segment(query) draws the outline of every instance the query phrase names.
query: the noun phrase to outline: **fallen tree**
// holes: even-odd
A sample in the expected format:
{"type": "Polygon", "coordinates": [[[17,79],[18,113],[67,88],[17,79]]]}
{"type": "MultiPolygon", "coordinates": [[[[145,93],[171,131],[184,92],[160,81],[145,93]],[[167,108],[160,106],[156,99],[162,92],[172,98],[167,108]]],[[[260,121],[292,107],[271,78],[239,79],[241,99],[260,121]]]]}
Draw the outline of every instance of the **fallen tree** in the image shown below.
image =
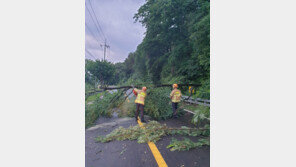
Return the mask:
{"type": "MultiPolygon", "coordinates": [[[[111,87],[105,86],[100,86],[99,88],[103,90],[107,90],[122,89],[137,88],[141,88],[145,85],[137,85],[133,86],[121,86],[117,87],[109,86],[111,87]]],[[[158,85],[146,86],[148,90],[149,89],[163,87],[172,87],[172,84],[162,84],[158,85]]],[[[178,87],[190,86],[197,87],[202,86],[199,84],[178,84],[178,87]]]]}

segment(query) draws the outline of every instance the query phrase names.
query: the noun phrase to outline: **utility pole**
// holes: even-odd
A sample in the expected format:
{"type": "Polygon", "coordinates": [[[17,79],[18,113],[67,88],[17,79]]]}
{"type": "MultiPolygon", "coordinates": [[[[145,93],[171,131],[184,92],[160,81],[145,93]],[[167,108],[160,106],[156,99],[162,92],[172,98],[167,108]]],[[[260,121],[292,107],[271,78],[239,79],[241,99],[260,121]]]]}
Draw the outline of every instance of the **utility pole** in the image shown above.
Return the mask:
{"type": "Polygon", "coordinates": [[[106,48],[110,48],[110,46],[106,44],[106,38],[103,45],[101,43],[101,47],[104,46],[104,60],[105,62],[106,49],[106,48]]]}

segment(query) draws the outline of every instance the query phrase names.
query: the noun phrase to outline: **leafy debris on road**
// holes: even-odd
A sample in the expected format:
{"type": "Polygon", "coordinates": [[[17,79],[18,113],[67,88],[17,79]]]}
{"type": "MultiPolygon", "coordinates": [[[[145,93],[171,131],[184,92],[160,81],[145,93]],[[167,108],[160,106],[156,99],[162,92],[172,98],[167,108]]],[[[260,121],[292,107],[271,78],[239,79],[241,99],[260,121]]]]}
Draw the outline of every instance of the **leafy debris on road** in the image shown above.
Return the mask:
{"type": "MultiPolygon", "coordinates": [[[[106,143],[104,142],[109,142],[115,140],[121,141],[124,140],[137,140],[139,144],[140,143],[155,142],[161,139],[161,137],[168,135],[175,135],[196,136],[203,136],[207,137],[210,133],[209,134],[210,129],[209,126],[205,126],[205,127],[201,129],[193,128],[189,128],[185,126],[183,126],[180,128],[171,128],[165,125],[166,124],[163,125],[156,121],[151,121],[146,124],[143,124],[144,128],[142,128],[138,125],[127,128],[120,127],[114,130],[109,134],[105,136],[98,136],[95,141],[106,143]]],[[[185,144],[192,144],[189,142],[185,141],[185,144]]],[[[192,146],[187,146],[190,147],[192,146]]]]}
{"type": "Polygon", "coordinates": [[[199,139],[197,142],[193,142],[193,141],[187,138],[184,138],[184,140],[178,140],[174,138],[173,138],[170,144],[170,145],[167,146],[167,148],[172,148],[169,150],[173,151],[177,150],[179,151],[183,151],[198,147],[200,147],[206,145],[210,145],[209,139],[207,138],[203,139],[199,139]]]}

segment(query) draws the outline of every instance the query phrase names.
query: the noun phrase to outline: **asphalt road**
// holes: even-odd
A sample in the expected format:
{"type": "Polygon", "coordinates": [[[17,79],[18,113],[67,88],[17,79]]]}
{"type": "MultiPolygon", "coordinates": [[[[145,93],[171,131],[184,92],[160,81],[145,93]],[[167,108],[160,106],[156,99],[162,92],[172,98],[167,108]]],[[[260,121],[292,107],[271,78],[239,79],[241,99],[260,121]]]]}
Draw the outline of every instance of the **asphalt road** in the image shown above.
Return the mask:
{"type": "MultiPolygon", "coordinates": [[[[116,115],[112,118],[100,118],[96,121],[95,125],[87,129],[85,133],[86,143],[85,145],[86,167],[157,167],[157,164],[149,148],[148,144],[140,144],[135,141],[112,141],[108,143],[101,143],[95,142],[95,138],[100,135],[107,135],[113,130],[120,126],[127,127],[137,125],[136,121],[132,118],[118,118],[116,115]]],[[[183,138],[180,136],[167,136],[155,143],[163,157],[169,167],[210,167],[210,146],[205,146],[187,151],[175,151],[173,152],[165,147],[170,143],[172,137],[179,139],[183,138]]],[[[161,121],[161,123],[166,123],[167,125],[172,127],[189,126],[188,121],[189,113],[178,119],[172,119],[164,121],[161,121]]],[[[188,137],[195,141],[199,138],[196,137],[188,137]]],[[[150,118],[145,118],[148,120],[150,118]]]]}

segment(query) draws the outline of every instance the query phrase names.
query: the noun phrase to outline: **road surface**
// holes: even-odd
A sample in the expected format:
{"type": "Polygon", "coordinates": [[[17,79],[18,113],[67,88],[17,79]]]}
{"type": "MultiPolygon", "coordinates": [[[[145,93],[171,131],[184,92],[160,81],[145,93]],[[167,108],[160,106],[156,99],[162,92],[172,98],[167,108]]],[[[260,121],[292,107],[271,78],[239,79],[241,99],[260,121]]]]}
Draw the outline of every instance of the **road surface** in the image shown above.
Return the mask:
{"type": "MultiPolygon", "coordinates": [[[[86,167],[156,167],[158,166],[154,157],[149,148],[148,144],[140,144],[135,141],[112,141],[108,143],[101,143],[95,142],[95,138],[100,135],[107,135],[113,130],[121,126],[126,127],[133,126],[137,124],[134,118],[118,118],[116,114],[111,118],[107,118],[101,117],[96,121],[95,125],[87,129],[85,133],[86,143],[85,145],[86,167]]],[[[210,167],[210,146],[204,146],[200,148],[196,148],[188,151],[175,151],[173,152],[165,147],[170,143],[172,137],[179,139],[184,138],[180,136],[166,136],[160,140],[155,143],[162,156],[169,167],[210,167]]],[[[189,126],[190,112],[180,118],[176,119],[171,119],[164,121],[160,121],[160,123],[165,123],[169,126],[174,127],[189,126]]],[[[187,137],[197,142],[198,137],[187,137]]],[[[145,118],[148,120],[150,118],[145,118]]]]}

